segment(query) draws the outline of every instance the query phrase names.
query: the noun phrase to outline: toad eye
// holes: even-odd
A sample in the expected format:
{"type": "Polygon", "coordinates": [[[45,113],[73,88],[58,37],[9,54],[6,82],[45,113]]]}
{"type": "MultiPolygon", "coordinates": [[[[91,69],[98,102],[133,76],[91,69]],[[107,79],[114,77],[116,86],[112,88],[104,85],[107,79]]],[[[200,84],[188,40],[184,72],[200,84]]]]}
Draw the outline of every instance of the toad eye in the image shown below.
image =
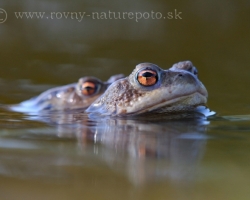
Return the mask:
{"type": "Polygon", "coordinates": [[[193,66],[192,66],[186,70],[192,73],[197,76],[198,76],[198,70],[193,66]]]}
{"type": "Polygon", "coordinates": [[[155,84],[158,80],[158,77],[157,72],[154,71],[149,69],[145,69],[147,70],[143,70],[139,72],[137,76],[137,80],[141,85],[146,86],[151,86],[155,84]]]}
{"type": "Polygon", "coordinates": [[[194,75],[198,76],[198,72],[196,68],[194,71],[194,75]]]}
{"type": "Polygon", "coordinates": [[[94,94],[96,92],[97,86],[95,83],[91,82],[84,82],[81,87],[81,91],[83,95],[87,95],[88,96],[94,94]]]}

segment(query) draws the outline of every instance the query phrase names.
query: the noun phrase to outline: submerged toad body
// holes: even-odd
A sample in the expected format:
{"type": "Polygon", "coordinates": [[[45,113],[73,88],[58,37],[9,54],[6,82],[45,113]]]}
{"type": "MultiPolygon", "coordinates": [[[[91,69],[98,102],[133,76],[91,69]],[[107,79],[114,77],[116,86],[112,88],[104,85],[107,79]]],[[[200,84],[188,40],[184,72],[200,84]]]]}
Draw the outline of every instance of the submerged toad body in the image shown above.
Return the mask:
{"type": "Polygon", "coordinates": [[[189,60],[184,62],[180,62],[174,65],[168,70],[164,70],[154,64],[148,63],[142,63],[136,66],[133,72],[127,77],[114,82],[106,91],[103,95],[98,98],[86,111],[90,113],[99,113],[103,115],[122,116],[137,115],[150,112],[155,113],[165,113],[169,114],[174,113],[190,111],[194,111],[199,106],[206,104],[208,95],[207,91],[203,84],[199,81],[196,69],[189,60]]]}
{"type": "Polygon", "coordinates": [[[38,96],[33,98],[26,101],[21,102],[20,104],[9,106],[9,109],[19,112],[37,112],[45,110],[64,110],[81,109],[85,109],[95,100],[102,94],[103,94],[110,84],[119,79],[125,76],[121,74],[111,76],[107,82],[103,82],[95,77],[84,77],[79,79],[78,83],[75,83],[63,86],[50,89],[42,93],[38,96]]]}

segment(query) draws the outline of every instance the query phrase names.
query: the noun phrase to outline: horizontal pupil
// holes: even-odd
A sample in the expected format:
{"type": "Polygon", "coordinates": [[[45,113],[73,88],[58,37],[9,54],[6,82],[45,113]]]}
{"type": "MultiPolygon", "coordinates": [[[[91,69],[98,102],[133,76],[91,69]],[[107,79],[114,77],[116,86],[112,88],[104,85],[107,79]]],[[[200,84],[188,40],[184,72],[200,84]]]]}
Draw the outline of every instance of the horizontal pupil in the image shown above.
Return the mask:
{"type": "Polygon", "coordinates": [[[153,74],[149,72],[146,72],[141,75],[144,77],[152,77],[153,75],[153,74]]]}
{"type": "Polygon", "coordinates": [[[90,90],[94,90],[94,88],[92,87],[88,87],[90,86],[86,87],[83,89],[90,90]]]}

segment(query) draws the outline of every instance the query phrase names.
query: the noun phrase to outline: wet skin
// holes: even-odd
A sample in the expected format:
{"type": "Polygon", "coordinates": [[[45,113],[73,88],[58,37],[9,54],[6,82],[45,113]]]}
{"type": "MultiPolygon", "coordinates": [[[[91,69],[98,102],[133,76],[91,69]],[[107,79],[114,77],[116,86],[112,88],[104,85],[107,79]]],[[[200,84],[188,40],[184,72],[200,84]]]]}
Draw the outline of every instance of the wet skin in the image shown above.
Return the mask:
{"type": "Polygon", "coordinates": [[[103,82],[95,77],[84,77],[79,79],[78,83],[71,84],[50,89],[42,93],[38,96],[26,101],[20,103],[20,104],[9,106],[9,109],[19,112],[37,112],[45,110],[64,110],[81,109],[85,109],[95,100],[102,94],[103,94],[110,84],[119,79],[125,76],[121,74],[111,76],[107,82],[103,82]]]}
{"type": "Polygon", "coordinates": [[[148,63],[142,63],[138,65],[128,77],[119,80],[114,83],[107,89],[105,93],[92,103],[90,107],[85,111],[89,113],[97,113],[102,115],[123,116],[140,115],[146,113],[153,113],[157,114],[161,113],[166,114],[170,114],[182,112],[193,111],[199,106],[206,104],[208,95],[207,91],[203,84],[199,81],[197,70],[190,61],[183,61],[185,62],[180,62],[174,65],[168,70],[164,70],[154,64],[148,63]]]}

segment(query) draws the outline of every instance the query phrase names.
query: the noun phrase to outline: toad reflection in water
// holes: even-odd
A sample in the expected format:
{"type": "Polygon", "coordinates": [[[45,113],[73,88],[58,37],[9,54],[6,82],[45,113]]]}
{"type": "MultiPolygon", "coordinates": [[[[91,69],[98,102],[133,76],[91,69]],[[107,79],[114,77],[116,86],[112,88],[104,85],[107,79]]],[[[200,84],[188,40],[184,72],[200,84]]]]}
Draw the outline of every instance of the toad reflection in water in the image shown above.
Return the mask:
{"type": "MultiPolygon", "coordinates": [[[[83,169],[93,164],[93,160],[103,167],[108,166],[115,172],[122,174],[130,180],[134,185],[141,185],[150,183],[153,181],[167,180],[176,184],[190,184],[196,181],[196,170],[204,153],[207,137],[205,133],[208,121],[198,118],[194,119],[176,120],[152,120],[148,119],[136,120],[103,118],[96,120],[90,120],[86,114],[81,113],[77,114],[67,113],[63,115],[58,115],[52,112],[51,117],[53,126],[39,129],[32,129],[28,128],[23,130],[22,137],[27,139],[18,141],[24,143],[26,148],[37,149],[32,156],[19,152],[17,156],[13,156],[6,158],[1,158],[1,169],[1,173],[8,173],[9,176],[20,176],[28,178],[37,178],[38,175],[53,179],[61,178],[71,176],[65,165],[76,166],[83,169]],[[52,142],[53,148],[51,147],[44,152],[38,149],[44,146],[37,142],[49,140],[52,142]],[[19,165],[7,164],[12,162],[19,162],[19,165]],[[76,139],[77,143],[71,143],[76,139]]],[[[14,138],[15,131],[11,131],[7,137],[14,138]]],[[[8,143],[8,138],[4,138],[8,143]]]]}
{"type": "MultiPolygon", "coordinates": [[[[78,134],[85,138],[85,144],[87,139],[100,144],[105,148],[95,149],[96,154],[111,166],[114,170],[122,168],[126,173],[130,180],[137,185],[148,183],[152,181],[157,181],[163,179],[169,179],[176,183],[188,183],[194,181],[196,173],[196,167],[203,155],[207,137],[205,134],[206,121],[192,120],[183,121],[179,120],[161,120],[153,123],[146,120],[106,119],[97,122],[96,127],[91,128],[92,137],[82,134],[78,134]]],[[[79,143],[84,144],[84,140],[79,143]]]]}
{"type": "Polygon", "coordinates": [[[137,185],[146,184],[152,181],[158,181],[163,179],[167,179],[177,184],[183,184],[195,181],[196,171],[197,166],[203,155],[206,143],[207,137],[205,133],[208,122],[204,116],[200,114],[196,115],[189,119],[156,119],[148,117],[147,118],[129,119],[112,118],[108,117],[91,119],[85,114],[68,113],[64,115],[57,115],[53,113],[53,120],[52,124],[57,124],[57,137],[61,139],[66,138],[77,138],[79,151],[83,155],[90,154],[95,158],[109,165],[115,171],[126,174],[131,182],[137,185]],[[93,150],[89,153],[89,147],[93,150]]]}

